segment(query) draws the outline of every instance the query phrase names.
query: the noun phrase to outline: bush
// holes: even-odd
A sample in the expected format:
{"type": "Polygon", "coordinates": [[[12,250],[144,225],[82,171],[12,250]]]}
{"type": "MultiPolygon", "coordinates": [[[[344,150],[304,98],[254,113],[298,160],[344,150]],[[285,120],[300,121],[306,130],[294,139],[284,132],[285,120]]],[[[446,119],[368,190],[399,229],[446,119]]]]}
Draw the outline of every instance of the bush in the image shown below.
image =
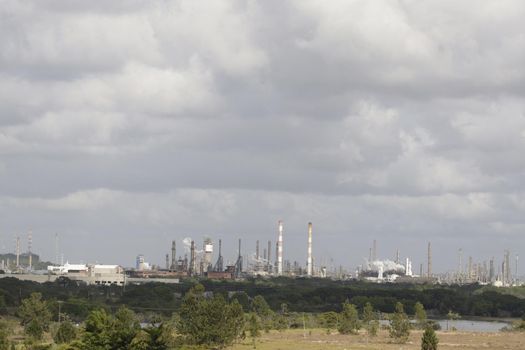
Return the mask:
{"type": "Polygon", "coordinates": [[[66,320],[62,322],[61,322],[58,328],[53,336],[53,341],[54,339],[55,343],[60,344],[69,343],[75,339],[77,335],[77,330],[75,326],[71,321],[67,320],[66,320]]]}
{"type": "Polygon", "coordinates": [[[405,343],[408,339],[410,332],[410,323],[406,314],[404,311],[403,304],[398,302],[395,307],[396,311],[392,316],[390,323],[390,337],[396,341],[400,343],[405,343]]]}
{"type": "Polygon", "coordinates": [[[360,328],[361,328],[361,324],[358,317],[358,313],[355,305],[351,304],[347,301],[343,305],[343,309],[340,315],[339,320],[339,324],[338,329],[339,333],[344,334],[357,334],[360,328]]]}
{"type": "Polygon", "coordinates": [[[430,327],[427,327],[424,332],[422,337],[421,350],[437,350],[438,345],[438,341],[439,342],[434,330],[430,327]]]}

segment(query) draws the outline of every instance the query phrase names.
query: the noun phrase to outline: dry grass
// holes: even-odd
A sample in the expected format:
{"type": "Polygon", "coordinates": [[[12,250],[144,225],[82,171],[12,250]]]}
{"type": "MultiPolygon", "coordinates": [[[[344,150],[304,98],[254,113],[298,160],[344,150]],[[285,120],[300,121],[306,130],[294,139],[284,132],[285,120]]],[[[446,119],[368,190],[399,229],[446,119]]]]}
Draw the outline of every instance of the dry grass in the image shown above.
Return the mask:
{"type": "MultiPolygon", "coordinates": [[[[315,329],[305,333],[301,330],[291,330],[283,333],[275,332],[264,334],[257,340],[257,350],[301,350],[328,349],[349,350],[353,349],[374,350],[413,350],[420,349],[422,331],[412,331],[409,340],[406,344],[398,344],[392,343],[387,331],[381,331],[377,337],[368,339],[363,331],[358,335],[343,335],[335,334],[327,335],[323,330],[315,329]]],[[[441,331],[436,333],[439,339],[439,350],[460,349],[489,349],[493,350],[506,349],[525,349],[525,333],[507,332],[483,333],[461,332],[447,332],[441,331]]],[[[245,350],[254,349],[249,338],[244,343],[235,345],[233,350],[245,350]]]]}

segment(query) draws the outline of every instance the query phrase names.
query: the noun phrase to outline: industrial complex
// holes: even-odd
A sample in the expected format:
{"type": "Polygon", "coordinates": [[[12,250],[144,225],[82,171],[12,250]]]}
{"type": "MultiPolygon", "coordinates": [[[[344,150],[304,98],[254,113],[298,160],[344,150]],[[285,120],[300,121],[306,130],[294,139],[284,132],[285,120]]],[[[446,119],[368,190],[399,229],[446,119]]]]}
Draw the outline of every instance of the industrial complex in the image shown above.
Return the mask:
{"type": "MultiPolygon", "coordinates": [[[[40,261],[40,257],[32,252],[32,236],[29,232],[27,239],[27,252],[21,253],[21,239],[17,236],[15,252],[0,255],[0,277],[11,276],[40,282],[51,281],[63,277],[94,285],[124,285],[128,283],[144,283],[154,281],[169,283],[177,283],[184,278],[239,279],[258,276],[268,278],[281,276],[314,278],[355,279],[378,283],[399,283],[490,284],[496,286],[512,286],[521,284],[518,278],[518,256],[513,270],[511,264],[511,256],[509,251],[505,250],[501,262],[497,262],[495,258],[483,261],[475,261],[471,256],[464,262],[463,251],[459,248],[457,270],[441,274],[434,273],[432,269],[432,244],[428,242],[426,253],[426,264],[419,264],[419,269],[414,269],[411,257],[401,258],[398,249],[392,259],[381,259],[378,255],[377,241],[373,240],[367,259],[351,273],[341,267],[337,268],[317,264],[313,254],[313,225],[310,221],[305,227],[306,249],[305,265],[285,259],[285,246],[284,221],[278,220],[276,230],[275,254],[272,255],[272,240],[262,243],[257,239],[254,254],[243,255],[242,239],[238,240],[237,256],[233,263],[227,263],[222,253],[222,242],[219,238],[216,245],[211,238],[207,236],[200,244],[189,238],[182,239],[182,254],[178,254],[177,240],[170,241],[170,250],[165,256],[165,265],[161,266],[148,263],[144,255],[137,255],[135,266],[127,268],[118,264],[107,265],[99,264],[71,264],[59,258],[57,249],[55,264],[44,264],[40,261]]],[[[55,235],[55,246],[58,247],[58,235],[55,235]]]]}

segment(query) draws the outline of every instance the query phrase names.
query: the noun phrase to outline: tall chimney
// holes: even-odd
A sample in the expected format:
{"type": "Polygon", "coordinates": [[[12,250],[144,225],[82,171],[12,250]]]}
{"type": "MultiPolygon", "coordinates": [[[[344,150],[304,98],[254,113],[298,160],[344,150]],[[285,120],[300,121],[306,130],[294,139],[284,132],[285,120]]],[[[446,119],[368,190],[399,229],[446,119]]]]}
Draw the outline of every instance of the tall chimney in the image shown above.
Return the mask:
{"type": "Polygon", "coordinates": [[[278,227],[279,235],[278,233],[277,252],[277,275],[282,275],[283,271],[283,223],[280,219],[278,222],[278,227]]]}
{"type": "Polygon", "coordinates": [[[257,240],[256,243],[256,258],[257,262],[259,261],[260,257],[259,244],[259,240],[257,240]]]}
{"type": "Polygon", "coordinates": [[[194,275],[196,272],[196,264],[195,247],[195,243],[192,239],[191,243],[190,252],[190,275],[194,275]]]}
{"type": "Polygon", "coordinates": [[[313,275],[312,256],[312,224],[310,221],[308,224],[308,237],[307,266],[307,275],[311,277],[313,275]]]}
{"type": "Polygon", "coordinates": [[[176,265],[177,267],[176,260],[176,241],[174,240],[172,241],[171,254],[171,264],[170,269],[172,270],[176,270],[176,265]]]}

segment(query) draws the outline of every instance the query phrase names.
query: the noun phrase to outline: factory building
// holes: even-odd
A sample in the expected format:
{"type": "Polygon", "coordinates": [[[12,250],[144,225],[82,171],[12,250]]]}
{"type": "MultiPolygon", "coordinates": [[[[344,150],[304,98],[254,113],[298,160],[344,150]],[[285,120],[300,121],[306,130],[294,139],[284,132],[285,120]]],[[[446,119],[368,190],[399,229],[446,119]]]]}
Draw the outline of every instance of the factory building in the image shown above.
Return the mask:
{"type": "Polygon", "coordinates": [[[85,264],[71,264],[67,263],[60,266],[47,266],[48,274],[63,276],[73,280],[79,280],[91,285],[125,285],[125,278],[124,269],[118,265],[85,264]]]}

